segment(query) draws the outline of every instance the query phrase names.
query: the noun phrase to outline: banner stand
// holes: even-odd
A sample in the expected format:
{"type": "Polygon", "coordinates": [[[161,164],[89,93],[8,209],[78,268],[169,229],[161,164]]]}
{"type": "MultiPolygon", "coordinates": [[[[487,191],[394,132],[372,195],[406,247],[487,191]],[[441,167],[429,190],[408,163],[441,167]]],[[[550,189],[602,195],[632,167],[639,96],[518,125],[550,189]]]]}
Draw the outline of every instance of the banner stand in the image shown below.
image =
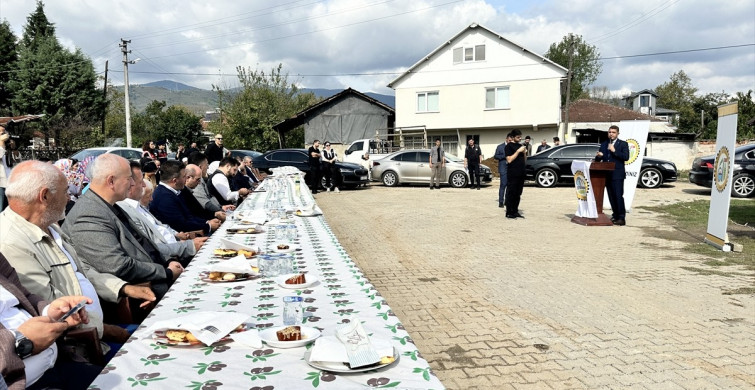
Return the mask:
{"type": "Polygon", "coordinates": [[[729,242],[727,230],[731,198],[731,189],[733,178],[734,150],[735,152],[738,111],[738,103],[731,103],[718,107],[718,122],[716,142],[716,156],[713,169],[713,176],[707,230],[704,241],[709,244],[725,252],[731,252],[735,246],[729,242]]]}

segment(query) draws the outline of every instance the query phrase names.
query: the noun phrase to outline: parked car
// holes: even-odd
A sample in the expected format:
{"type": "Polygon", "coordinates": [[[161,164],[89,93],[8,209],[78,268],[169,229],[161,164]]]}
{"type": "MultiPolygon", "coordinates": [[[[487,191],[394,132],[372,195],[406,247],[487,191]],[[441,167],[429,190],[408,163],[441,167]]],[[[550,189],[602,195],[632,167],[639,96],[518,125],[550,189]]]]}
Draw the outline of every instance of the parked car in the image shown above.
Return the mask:
{"type": "Polygon", "coordinates": [[[247,156],[253,159],[254,158],[258,156],[262,155],[262,153],[257,151],[247,150],[231,150],[231,157],[233,157],[240,160],[247,156]]]}
{"type": "Polygon", "coordinates": [[[82,161],[88,157],[92,156],[96,157],[105,153],[112,153],[120,156],[132,161],[139,161],[142,154],[142,150],[136,148],[116,147],[100,147],[96,148],[92,148],[84,149],[70,156],[69,158],[77,159],[78,161],[82,161]]]}
{"type": "MultiPolygon", "coordinates": [[[[750,144],[736,148],[734,152],[733,176],[732,187],[732,196],[737,197],[748,197],[755,196],[755,144],[750,144]]],[[[689,182],[705,187],[711,188],[713,183],[713,172],[715,159],[715,155],[700,158],[696,158],[693,162],[689,175],[689,182]]]]}
{"type": "MultiPolygon", "coordinates": [[[[561,145],[553,147],[533,156],[528,157],[526,161],[526,178],[535,181],[539,187],[553,187],[559,182],[573,181],[573,174],[571,170],[572,161],[579,160],[588,161],[594,159],[600,145],[593,143],[585,143],[583,144],[573,144],[561,145]]],[[[648,157],[644,157],[641,166],[640,176],[638,180],[638,186],[645,188],[656,188],[665,183],[677,181],[677,170],[675,164],[670,161],[648,157]]]]}
{"type": "MultiPolygon", "coordinates": [[[[372,181],[380,181],[387,186],[394,186],[404,183],[415,183],[429,185],[431,173],[429,165],[430,149],[425,149],[399,151],[389,154],[383,158],[373,161],[372,176],[372,181]]],[[[445,183],[455,188],[465,187],[469,181],[468,173],[464,166],[463,160],[446,152],[445,171],[441,178],[441,183],[445,183]]],[[[492,172],[487,166],[481,165],[480,168],[483,181],[488,182],[492,181],[492,172]]]]}
{"type": "MultiPolygon", "coordinates": [[[[271,174],[271,168],[275,168],[285,166],[293,166],[304,172],[308,177],[310,170],[306,149],[280,149],[266,152],[253,158],[253,163],[256,168],[271,174]]],[[[342,162],[335,163],[340,170],[343,180],[344,187],[355,187],[369,183],[368,172],[365,168],[357,164],[342,162]]]]}

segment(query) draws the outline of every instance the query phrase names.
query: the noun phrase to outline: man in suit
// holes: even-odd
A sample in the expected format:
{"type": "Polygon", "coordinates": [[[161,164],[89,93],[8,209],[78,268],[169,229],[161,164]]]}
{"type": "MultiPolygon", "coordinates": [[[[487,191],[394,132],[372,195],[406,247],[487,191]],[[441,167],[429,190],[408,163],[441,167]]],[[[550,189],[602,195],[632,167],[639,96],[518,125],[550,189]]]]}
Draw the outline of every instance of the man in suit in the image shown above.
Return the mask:
{"type": "MultiPolygon", "coordinates": [[[[191,164],[185,167],[186,176],[185,185],[179,195],[184,201],[191,212],[193,214],[202,218],[209,219],[217,218],[223,223],[226,219],[225,209],[231,209],[232,205],[226,205],[222,207],[220,211],[211,211],[205,208],[195,196],[193,191],[199,184],[202,181],[200,168],[195,165],[191,164]]],[[[232,209],[236,209],[234,205],[232,209]]]]}
{"type": "Polygon", "coordinates": [[[102,273],[111,273],[130,283],[139,284],[148,281],[158,301],[166,293],[171,283],[183,272],[183,266],[178,262],[165,259],[153,243],[133,226],[125,212],[115,203],[126,198],[131,187],[135,185],[128,160],[114,154],[106,153],[96,158],[89,167],[91,174],[90,188],[76,203],[67,216],[63,230],[70,238],[82,260],[102,273]]]}
{"type": "Polygon", "coordinates": [[[56,222],[63,217],[67,199],[66,189],[67,183],[63,174],[55,166],[37,161],[26,161],[18,165],[12,172],[7,189],[9,205],[0,215],[0,250],[19,274],[20,281],[32,293],[48,301],[68,295],[84,295],[92,298],[93,303],[87,306],[90,320],[89,326],[97,328],[101,340],[124,343],[130,334],[124,329],[113,325],[103,324],[103,311],[99,298],[115,304],[122,295],[144,300],[145,305],[155,300],[154,294],[148,287],[131,285],[111,274],[99,272],[79,259],[75,250],[56,222]]]}
{"type": "Polygon", "coordinates": [[[58,388],[86,388],[100,372],[102,368],[88,364],[70,362],[58,357],[58,349],[55,342],[67,329],[90,322],[85,308],[67,318],[64,322],[56,321],[69,310],[83,300],[91,304],[92,300],[84,296],[65,296],[48,303],[38,296],[32,294],[20,283],[17,273],[0,252],[0,370],[3,378],[9,389],[44,388],[51,386],[58,388]]]}
{"type": "Polygon", "coordinates": [[[611,125],[608,131],[608,140],[602,143],[599,150],[596,154],[595,161],[612,162],[615,164],[615,169],[610,173],[606,184],[608,195],[612,210],[613,216],[611,219],[614,225],[622,226],[626,224],[625,219],[626,212],[624,198],[625,163],[629,158],[629,148],[627,142],[618,139],[619,131],[619,127],[615,125],[611,125]]]}
{"type": "Polygon", "coordinates": [[[480,190],[481,181],[480,172],[480,165],[483,159],[482,153],[480,147],[476,145],[474,139],[471,137],[468,141],[468,145],[465,151],[464,164],[466,168],[468,168],[470,180],[470,188],[474,190],[475,186],[475,180],[477,183],[477,190],[480,190]]]}
{"type": "Polygon", "coordinates": [[[128,198],[118,202],[117,203],[129,217],[134,226],[145,236],[153,242],[164,257],[170,258],[174,257],[178,259],[184,266],[188,264],[207,239],[207,237],[198,237],[191,240],[177,240],[174,234],[170,234],[165,237],[159,230],[155,221],[155,217],[141,207],[140,202],[144,194],[145,185],[139,162],[131,162],[130,165],[135,184],[129,192],[128,198]]]}
{"type": "Polygon", "coordinates": [[[548,145],[545,139],[543,139],[538,147],[536,151],[536,153],[539,153],[550,148],[550,145],[548,145]]]}
{"type": "Polygon", "coordinates": [[[506,153],[505,148],[507,144],[513,141],[510,132],[506,138],[505,142],[498,145],[495,152],[494,157],[498,162],[498,169],[500,177],[499,194],[498,198],[499,202],[499,208],[503,208],[505,203],[505,196],[508,183],[507,175],[508,163],[506,159],[506,153]]]}
{"type": "Polygon", "coordinates": [[[207,235],[216,230],[220,225],[221,221],[217,218],[207,219],[193,214],[180,194],[185,187],[186,175],[184,165],[177,161],[167,161],[161,168],[162,172],[160,184],[154,189],[153,200],[150,205],[150,212],[161,221],[167,224],[177,231],[183,231],[187,232],[200,231],[207,235]]]}
{"type": "Polygon", "coordinates": [[[187,168],[187,186],[190,190],[196,199],[205,209],[214,213],[220,211],[231,211],[235,209],[235,206],[230,204],[225,205],[221,205],[218,201],[209,191],[206,180],[208,179],[207,171],[209,164],[205,155],[200,152],[190,154],[188,167],[187,168]],[[200,168],[200,173],[196,174],[194,166],[200,168]]]}

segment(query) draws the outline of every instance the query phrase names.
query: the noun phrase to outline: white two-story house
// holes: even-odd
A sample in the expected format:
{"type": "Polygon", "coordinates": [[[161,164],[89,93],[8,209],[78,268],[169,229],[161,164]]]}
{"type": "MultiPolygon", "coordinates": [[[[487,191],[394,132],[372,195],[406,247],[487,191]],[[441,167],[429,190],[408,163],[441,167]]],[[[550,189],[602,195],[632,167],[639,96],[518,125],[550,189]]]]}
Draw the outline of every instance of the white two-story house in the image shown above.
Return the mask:
{"type": "Polygon", "coordinates": [[[506,134],[514,129],[522,130],[523,136],[530,135],[534,143],[557,136],[560,122],[561,83],[567,74],[567,69],[525,48],[478,24],[472,24],[424,57],[388,85],[396,91],[396,127],[426,126],[429,139],[441,138],[444,148],[449,152],[462,156],[468,139],[473,138],[480,145],[486,158],[492,157],[496,146],[505,141],[506,134]]]}

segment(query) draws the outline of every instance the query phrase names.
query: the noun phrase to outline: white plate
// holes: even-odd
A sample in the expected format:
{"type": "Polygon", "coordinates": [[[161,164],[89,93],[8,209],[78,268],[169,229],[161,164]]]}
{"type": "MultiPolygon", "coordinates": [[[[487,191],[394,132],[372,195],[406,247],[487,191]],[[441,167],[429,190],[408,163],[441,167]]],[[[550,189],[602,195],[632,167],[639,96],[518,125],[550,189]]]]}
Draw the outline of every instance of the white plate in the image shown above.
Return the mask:
{"type": "Polygon", "coordinates": [[[283,253],[285,254],[293,252],[298,249],[293,244],[286,242],[278,242],[280,243],[275,243],[272,247],[273,251],[277,253],[283,253]],[[278,245],[281,245],[279,244],[287,245],[289,249],[278,249],[278,245]]]}
{"type": "Polygon", "coordinates": [[[305,274],[306,283],[298,284],[286,284],[285,281],[290,278],[294,276],[298,275],[298,273],[288,274],[279,276],[275,278],[276,284],[277,282],[279,286],[290,289],[299,289],[308,287],[312,285],[318,281],[317,277],[309,273],[305,274]]]}
{"type": "Polygon", "coordinates": [[[309,327],[301,326],[302,340],[294,341],[278,341],[276,331],[286,328],[286,326],[279,326],[260,330],[259,335],[260,339],[267,344],[273,347],[280,348],[294,348],[304,346],[315,341],[321,335],[319,330],[309,327]]]}
{"type": "Polygon", "coordinates": [[[307,217],[311,216],[320,215],[319,211],[314,209],[308,209],[310,210],[303,209],[299,209],[295,211],[294,215],[301,217],[307,217]]]}
{"type": "Polygon", "coordinates": [[[338,373],[356,373],[380,369],[397,363],[399,359],[399,354],[395,346],[393,349],[393,354],[394,362],[383,364],[377,363],[372,365],[360,367],[352,370],[346,363],[325,362],[315,361],[310,361],[311,349],[306,351],[304,355],[304,360],[311,366],[320,370],[338,373]]]}

